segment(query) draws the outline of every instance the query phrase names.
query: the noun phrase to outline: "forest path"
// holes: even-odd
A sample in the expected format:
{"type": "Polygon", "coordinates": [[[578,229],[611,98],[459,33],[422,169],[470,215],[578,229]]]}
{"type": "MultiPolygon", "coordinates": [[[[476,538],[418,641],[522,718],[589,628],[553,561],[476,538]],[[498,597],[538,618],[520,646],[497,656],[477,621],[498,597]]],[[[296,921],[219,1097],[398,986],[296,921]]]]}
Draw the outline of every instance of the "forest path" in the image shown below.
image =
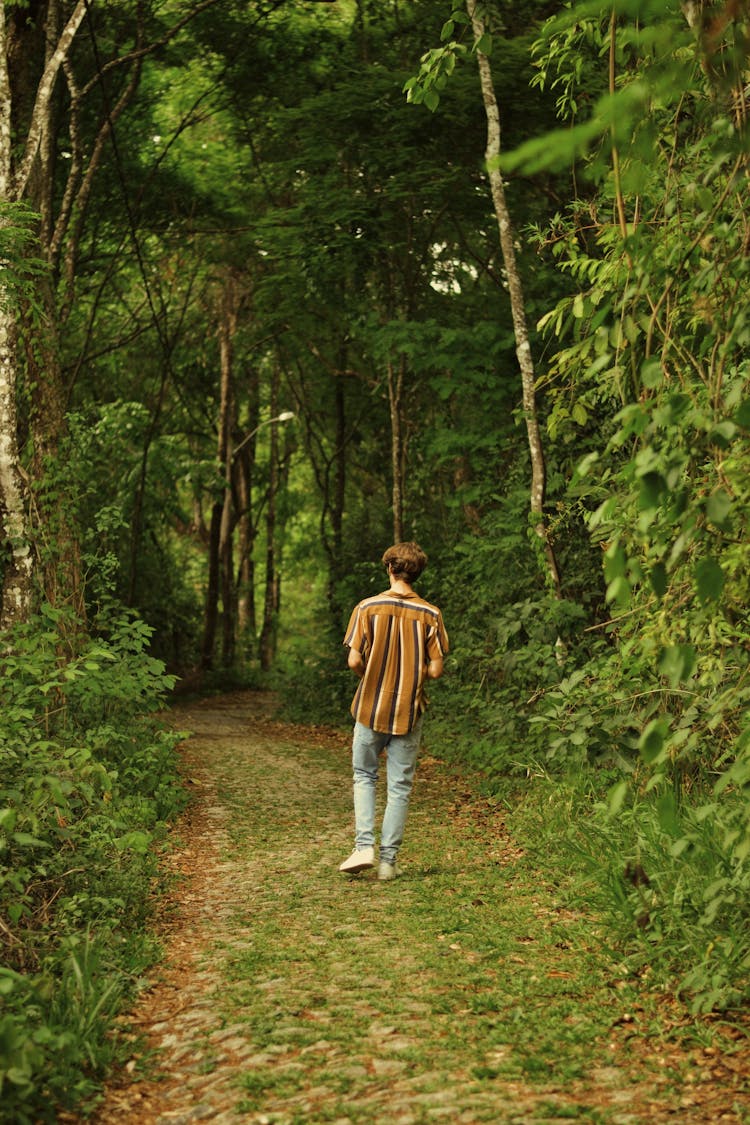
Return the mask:
{"type": "Polygon", "coordinates": [[[555,893],[503,831],[502,809],[472,791],[467,781],[429,756],[429,729],[417,777],[402,856],[405,875],[380,884],[371,872],[349,879],[336,870],[351,846],[349,739],[345,733],[276,723],[270,697],[249,691],[174,707],[174,726],[195,732],[183,746],[185,773],[197,797],[177,828],[172,867],[181,874],[162,925],[165,957],[129,1018],[135,1053],[124,1074],[110,1085],[94,1119],[97,1125],[172,1125],[195,1122],[301,1125],[369,1123],[399,1125],[433,1122],[543,1123],[574,1119],[622,1125],[660,1122],[709,1123],[750,1121],[746,1059],[734,1038],[725,1057],[654,1001],[639,995],[597,951],[596,922],[559,906],[555,893]]]}

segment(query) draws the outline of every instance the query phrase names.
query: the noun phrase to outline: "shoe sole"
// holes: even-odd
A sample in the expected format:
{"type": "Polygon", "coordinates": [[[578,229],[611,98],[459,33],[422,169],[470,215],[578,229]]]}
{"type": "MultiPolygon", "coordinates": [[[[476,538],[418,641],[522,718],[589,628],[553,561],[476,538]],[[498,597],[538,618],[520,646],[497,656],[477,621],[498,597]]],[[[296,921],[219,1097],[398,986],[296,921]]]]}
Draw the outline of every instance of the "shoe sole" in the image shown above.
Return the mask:
{"type": "Polygon", "coordinates": [[[364,863],[346,867],[340,867],[338,872],[345,874],[355,874],[365,870],[370,870],[375,866],[374,863],[364,863]]]}

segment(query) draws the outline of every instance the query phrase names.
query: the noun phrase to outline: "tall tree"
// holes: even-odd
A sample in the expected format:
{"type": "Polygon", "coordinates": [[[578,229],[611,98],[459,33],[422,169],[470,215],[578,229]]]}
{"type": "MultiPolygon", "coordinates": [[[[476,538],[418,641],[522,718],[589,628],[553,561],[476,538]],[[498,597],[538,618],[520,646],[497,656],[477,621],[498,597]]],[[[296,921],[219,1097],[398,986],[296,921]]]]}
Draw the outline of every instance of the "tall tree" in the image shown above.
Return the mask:
{"type": "MultiPolygon", "coordinates": [[[[9,290],[7,282],[0,280],[0,507],[7,553],[3,576],[0,629],[26,619],[31,608],[34,550],[28,516],[26,478],[21,466],[18,438],[16,405],[19,368],[17,324],[22,295],[9,290]]],[[[25,198],[32,170],[41,148],[44,152],[52,131],[51,108],[56,79],[86,13],[85,0],[79,0],[53,46],[46,53],[46,61],[35,91],[30,115],[26,123],[20,158],[15,161],[11,130],[15,124],[16,92],[12,85],[9,61],[18,32],[17,20],[24,17],[17,11],[9,24],[5,5],[0,5],[0,230],[8,229],[20,211],[9,207],[25,198]]],[[[59,421],[60,405],[58,396],[53,396],[55,421],[59,421]]],[[[32,61],[25,57],[22,64],[29,67],[32,61]]]]}
{"type": "Polygon", "coordinates": [[[466,0],[466,8],[472,22],[483,99],[487,120],[486,164],[507,278],[516,345],[516,354],[521,375],[524,414],[531,465],[530,513],[536,533],[543,545],[549,582],[557,597],[561,598],[561,585],[556,556],[545,520],[544,510],[546,470],[536,401],[535,372],[529,336],[523,287],[514,246],[516,236],[506,198],[500,166],[501,142],[501,119],[493,82],[490,61],[482,45],[486,40],[485,24],[476,0],[466,0]]]}

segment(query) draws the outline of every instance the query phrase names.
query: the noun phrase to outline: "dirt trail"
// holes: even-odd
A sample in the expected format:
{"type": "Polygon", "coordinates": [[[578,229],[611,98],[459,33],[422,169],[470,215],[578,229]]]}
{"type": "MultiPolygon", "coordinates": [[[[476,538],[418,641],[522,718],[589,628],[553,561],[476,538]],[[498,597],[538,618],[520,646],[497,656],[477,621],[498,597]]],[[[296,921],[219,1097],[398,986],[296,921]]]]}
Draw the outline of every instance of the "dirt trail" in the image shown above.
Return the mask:
{"type": "Polygon", "coordinates": [[[750,1121],[746,1052],[737,1049],[722,1063],[711,1046],[669,1044],[645,1007],[625,1009],[625,997],[612,983],[595,983],[581,940],[586,922],[565,911],[527,874],[519,876],[519,854],[505,835],[498,813],[425,753],[419,769],[403,854],[405,876],[381,885],[369,874],[346,880],[335,869],[352,844],[347,734],[274,722],[270,697],[257,693],[236,694],[174,708],[174,725],[195,733],[184,745],[185,775],[197,798],[177,828],[178,845],[169,863],[181,876],[161,921],[166,956],[129,1019],[135,1053],[125,1072],[109,1086],[94,1125],[180,1125],[191,1122],[297,1125],[372,1123],[411,1125],[443,1119],[452,1122],[539,1123],[575,1119],[619,1125],[670,1121],[685,1125],[750,1121]]]}

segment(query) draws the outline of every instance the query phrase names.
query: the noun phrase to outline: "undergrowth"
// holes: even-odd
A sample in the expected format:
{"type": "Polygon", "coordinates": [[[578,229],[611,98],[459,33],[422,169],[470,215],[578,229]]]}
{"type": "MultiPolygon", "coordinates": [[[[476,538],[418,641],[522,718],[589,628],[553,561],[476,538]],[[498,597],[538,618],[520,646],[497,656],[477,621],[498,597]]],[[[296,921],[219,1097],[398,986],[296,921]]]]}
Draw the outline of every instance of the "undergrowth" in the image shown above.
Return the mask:
{"type": "Polygon", "coordinates": [[[126,613],[94,624],[94,635],[86,637],[64,612],[46,606],[35,620],[14,633],[0,659],[2,706],[0,712],[0,940],[3,966],[0,970],[0,1097],[6,1118],[20,1125],[56,1120],[61,1109],[81,1105],[94,1091],[115,1050],[106,1034],[114,1015],[154,954],[146,929],[160,848],[169,822],[181,805],[175,749],[178,737],[162,729],[152,716],[172,684],[161,663],[147,656],[149,627],[126,613]]]}

